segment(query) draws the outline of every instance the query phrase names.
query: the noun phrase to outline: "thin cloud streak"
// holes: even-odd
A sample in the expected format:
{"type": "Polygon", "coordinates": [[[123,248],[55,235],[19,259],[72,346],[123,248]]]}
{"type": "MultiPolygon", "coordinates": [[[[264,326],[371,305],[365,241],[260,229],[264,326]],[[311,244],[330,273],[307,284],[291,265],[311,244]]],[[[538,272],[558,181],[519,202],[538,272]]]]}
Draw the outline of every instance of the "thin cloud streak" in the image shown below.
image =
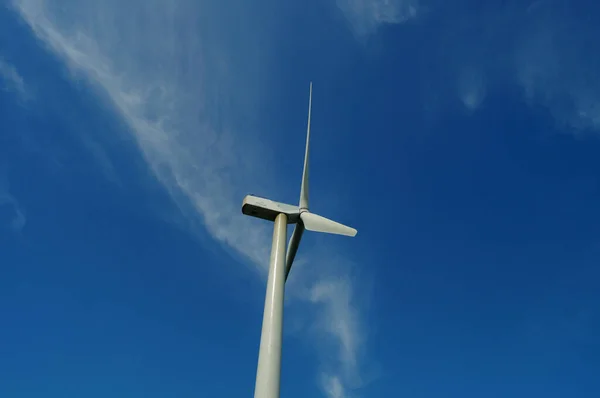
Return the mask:
{"type": "Polygon", "coordinates": [[[0,228],[8,228],[16,233],[21,233],[26,223],[26,218],[24,210],[15,197],[10,191],[10,186],[6,170],[2,168],[0,170],[0,224],[0,228]]]}
{"type": "Polygon", "coordinates": [[[402,23],[417,17],[419,12],[419,4],[418,0],[336,0],[336,4],[348,21],[352,28],[354,33],[358,38],[362,39],[376,31],[379,26],[386,24],[397,24],[402,23]]]}
{"type": "MultiPolygon", "coordinates": [[[[150,169],[186,214],[191,207],[211,235],[248,259],[255,265],[258,272],[264,276],[269,256],[271,232],[270,226],[242,216],[239,207],[247,186],[258,187],[270,177],[259,150],[246,136],[252,133],[241,129],[245,122],[225,122],[229,117],[244,111],[248,105],[259,101],[257,90],[252,90],[261,59],[248,34],[232,37],[230,15],[209,2],[187,1],[129,1],[128,12],[122,12],[123,1],[81,2],[74,1],[65,6],[64,1],[40,0],[14,0],[14,7],[38,38],[68,66],[74,78],[84,77],[98,87],[128,124],[135,140],[150,169]],[[228,105],[234,97],[245,96],[243,104],[228,105]],[[249,54],[244,63],[234,57],[245,51],[249,54]],[[233,65],[244,65],[243,73],[232,71],[233,65]],[[261,181],[256,180],[255,175],[262,175],[261,181]],[[241,82],[239,76],[247,76],[241,82]]],[[[335,319],[336,327],[323,327],[317,335],[318,339],[334,342],[327,345],[337,347],[339,363],[329,364],[329,354],[321,359],[341,385],[350,383],[349,376],[358,374],[357,350],[359,313],[353,309],[349,295],[353,291],[347,288],[324,288],[315,283],[316,276],[298,272],[297,266],[294,275],[295,282],[289,286],[293,297],[313,304],[318,319],[335,319]]],[[[299,258],[299,267],[307,259],[299,258]]]]}
{"type": "MultiPolygon", "coordinates": [[[[474,10],[470,1],[464,0],[445,1],[428,0],[426,13],[422,11],[425,2],[419,3],[417,23],[429,25],[436,34],[426,37],[415,37],[414,40],[422,42],[421,62],[430,66],[430,72],[423,81],[426,97],[459,100],[470,111],[475,110],[494,94],[490,87],[512,85],[520,89],[524,99],[533,106],[546,107],[558,123],[573,132],[600,129],[600,57],[596,38],[600,35],[600,28],[590,16],[598,13],[595,5],[564,0],[496,3],[482,3],[474,10]]],[[[373,16],[366,1],[338,0],[340,7],[344,11],[355,10],[347,17],[352,21],[357,18],[363,25],[374,27],[384,24],[400,24],[404,19],[379,19],[373,16]]],[[[382,3],[390,7],[397,3],[391,1],[382,3]]],[[[367,29],[368,34],[375,30],[367,29]]]]}
{"type": "Polygon", "coordinates": [[[331,376],[323,374],[321,379],[322,387],[326,394],[330,398],[342,398],[346,396],[346,393],[342,384],[337,376],[331,376]]]}
{"type": "Polygon", "coordinates": [[[30,95],[28,91],[24,81],[22,77],[18,72],[14,65],[11,64],[7,61],[0,57],[0,79],[4,80],[4,85],[3,89],[7,91],[13,91],[18,95],[20,99],[24,100],[28,99],[30,95]]]}
{"type": "MultiPolygon", "coordinates": [[[[234,148],[232,134],[224,130],[216,131],[207,118],[196,119],[193,107],[185,104],[188,100],[201,110],[207,107],[206,100],[192,91],[203,92],[204,86],[193,81],[202,80],[202,75],[179,75],[179,60],[184,58],[184,52],[200,51],[201,44],[180,49],[174,48],[175,43],[161,37],[164,32],[151,33],[157,23],[155,16],[176,13],[176,7],[170,4],[160,9],[160,5],[138,2],[142,17],[138,25],[119,15],[119,6],[110,7],[110,2],[99,3],[95,10],[87,5],[75,6],[69,11],[78,23],[59,23],[70,16],[60,12],[51,1],[24,0],[16,2],[17,9],[42,41],[65,60],[75,75],[83,73],[106,92],[118,111],[129,124],[139,147],[156,177],[183,207],[188,199],[201,216],[208,230],[218,239],[232,246],[258,265],[268,258],[266,231],[247,235],[249,221],[239,215],[239,197],[236,193],[234,177],[232,170],[244,174],[237,166],[236,158],[244,156],[238,148],[234,148]],[[121,33],[113,27],[131,23],[127,28],[140,45],[132,47],[118,45],[121,33]],[[145,58],[155,58],[163,63],[155,66],[147,65],[145,58]],[[141,45],[149,40],[153,46],[141,45]]],[[[189,69],[202,70],[205,54],[198,54],[194,59],[187,59],[189,69]]],[[[193,26],[197,21],[190,17],[189,24],[193,26]]],[[[246,174],[253,172],[246,168],[246,174]]]]}
{"type": "Polygon", "coordinates": [[[589,18],[581,17],[591,11],[581,7],[570,8],[568,3],[560,1],[542,3],[528,12],[529,24],[523,28],[523,33],[515,49],[514,62],[517,81],[521,84],[526,99],[532,103],[540,103],[552,111],[557,121],[577,130],[600,130],[600,73],[598,67],[600,60],[596,38],[600,33],[600,27],[589,18]]]}
{"type": "Polygon", "coordinates": [[[474,68],[465,68],[458,79],[458,94],[463,104],[468,110],[473,111],[480,107],[485,98],[486,92],[486,85],[484,75],[474,68]]]}
{"type": "Polygon", "coordinates": [[[329,277],[317,282],[310,291],[310,300],[321,307],[322,311],[319,315],[315,326],[316,332],[330,337],[338,348],[337,363],[329,363],[322,369],[321,376],[322,389],[329,398],[347,397],[346,390],[364,385],[359,370],[359,354],[364,342],[364,334],[361,328],[360,317],[356,306],[352,301],[353,297],[352,286],[349,279],[329,277]]]}
{"type": "MultiPolygon", "coordinates": [[[[0,210],[4,208],[9,214],[7,221],[7,225],[3,225],[3,227],[8,227],[16,233],[20,233],[23,229],[25,227],[26,221],[25,213],[14,196],[7,192],[0,192],[0,210]]],[[[1,213],[5,213],[5,211],[1,211],[1,213]]]]}

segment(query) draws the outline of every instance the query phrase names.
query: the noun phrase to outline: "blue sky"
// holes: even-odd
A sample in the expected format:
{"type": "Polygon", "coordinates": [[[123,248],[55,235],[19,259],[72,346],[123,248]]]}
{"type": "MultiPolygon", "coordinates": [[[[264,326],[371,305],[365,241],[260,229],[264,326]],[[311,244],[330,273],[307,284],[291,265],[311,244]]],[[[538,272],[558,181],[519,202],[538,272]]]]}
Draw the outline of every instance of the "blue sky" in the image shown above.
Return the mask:
{"type": "Polygon", "coordinates": [[[8,397],[147,397],[250,396],[253,390],[272,225],[241,216],[241,199],[249,192],[294,204],[299,194],[309,80],[314,82],[310,206],[317,212],[358,228],[356,239],[306,234],[287,287],[283,358],[282,397],[597,397],[600,393],[600,226],[600,141],[599,7],[590,1],[497,2],[421,0],[309,0],[305,2],[112,0],[99,1],[13,0],[0,7],[0,337],[0,395],[8,397]]]}

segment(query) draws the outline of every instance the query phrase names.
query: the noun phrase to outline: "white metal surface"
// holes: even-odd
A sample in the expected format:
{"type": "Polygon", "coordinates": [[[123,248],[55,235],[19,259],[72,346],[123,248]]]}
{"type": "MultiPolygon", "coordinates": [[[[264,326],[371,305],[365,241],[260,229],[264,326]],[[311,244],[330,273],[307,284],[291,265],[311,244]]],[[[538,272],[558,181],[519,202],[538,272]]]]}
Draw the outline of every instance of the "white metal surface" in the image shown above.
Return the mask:
{"type": "Polygon", "coordinates": [[[307,211],[301,213],[300,216],[306,230],[325,233],[343,235],[353,237],[357,234],[357,230],[321,216],[307,211]]]}
{"type": "Polygon", "coordinates": [[[300,211],[298,206],[291,205],[252,195],[248,195],[243,199],[242,212],[243,214],[263,219],[270,221],[274,221],[278,214],[283,213],[287,215],[288,219],[288,223],[294,223],[298,222],[300,211]]]}
{"type": "Polygon", "coordinates": [[[271,254],[265,301],[258,362],[254,398],[279,398],[280,388],[281,358],[282,347],[283,313],[285,282],[285,264],[287,229],[287,215],[279,214],[275,219],[271,254]]]}
{"type": "Polygon", "coordinates": [[[308,202],[309,190],[308,186],[309,174],[309,160],[310,134],[311,120],[312,98],[312,82],[310,82],[309,97],[309,104],[308,115],[307,130],[305,152],[303,171],[301,186],[301,189],[299,205],[300,209],[308,209],[308,202]]]}
{"type": "Polygon", "coordinates": [[[303,223],[299,222],[295,226],[292,234],[289,241],[287,249],[286,258],[285,276],[286,282],[289,275],[294,260],[305,228],[304,227],[303,223]]]}

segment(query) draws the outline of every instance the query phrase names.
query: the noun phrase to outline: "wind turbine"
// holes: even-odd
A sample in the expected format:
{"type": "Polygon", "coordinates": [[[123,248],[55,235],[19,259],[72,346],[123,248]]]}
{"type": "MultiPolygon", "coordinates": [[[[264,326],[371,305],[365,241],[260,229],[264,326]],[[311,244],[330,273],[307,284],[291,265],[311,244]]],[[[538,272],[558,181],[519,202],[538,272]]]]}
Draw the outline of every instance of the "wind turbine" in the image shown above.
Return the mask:
{"type": "Polygon", "coordinates": [[[312,100],[312,81],[310,84],[308,118],[305,153],[299,204],[298,206],[290,205],[251,195],[247,195],[243,201],[242,210],[243,214],[275,222],[265,300],[254,397],[258,398],[278,398],[280,394],[280,385],[283,313],[285,282],[289,274],[303,234],[304,230],[349,236],[356,236],[357,230],[326,218],[309,211],[308,191],[309,169],[309,154],[310,132],[312,100]],[[296,224],[286,252],[287,224],[296,224]]]}

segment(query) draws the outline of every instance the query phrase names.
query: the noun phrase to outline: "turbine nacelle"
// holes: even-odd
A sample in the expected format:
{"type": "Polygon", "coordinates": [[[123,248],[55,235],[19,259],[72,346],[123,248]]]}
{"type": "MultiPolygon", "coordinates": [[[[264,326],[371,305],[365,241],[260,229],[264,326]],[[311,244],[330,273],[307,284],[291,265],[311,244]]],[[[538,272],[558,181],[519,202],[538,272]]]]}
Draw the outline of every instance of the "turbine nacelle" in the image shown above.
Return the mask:
{"type": "Polygon", "coordinates": [[[291,205],[252,195],[248,195],[243,199],[242,212],[243,214],[270,221],[274,222],[278,214],[282,213],[287,215],[288,224],[293,224],[297,223],[300,217],[300,210],[298,206],[291,205]]]}
{"type": "Polygon", "coordinates": [[[243,214],[274,222],[278,214],[286,214],[288,224],[294,224],[301,223],[304,228],[310,231],[349,236],[356,236],[357,230],[326,218],[317,214],[312,213],[307,209],[297,206],[291,205],[252,195],[247,195],[243,201],[242,212],[243,214]]]}

